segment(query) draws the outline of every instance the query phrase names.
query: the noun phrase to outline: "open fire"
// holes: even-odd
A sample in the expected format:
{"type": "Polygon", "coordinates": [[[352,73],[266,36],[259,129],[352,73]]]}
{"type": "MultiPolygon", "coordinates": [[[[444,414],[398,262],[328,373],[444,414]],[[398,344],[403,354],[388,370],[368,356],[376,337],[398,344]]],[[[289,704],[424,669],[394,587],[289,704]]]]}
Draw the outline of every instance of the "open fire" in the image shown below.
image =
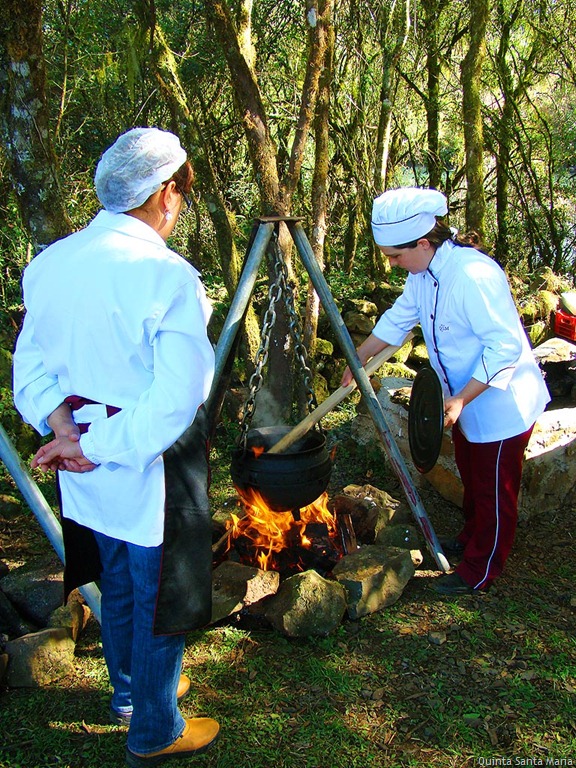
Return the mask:
{"type": "Polygon", "coordinates": [[[262,495],[254,489],[245,489],[241,493],[244,510],[244,516],[232,515],[228,540],[228,553],[233,549],[242,563],[264,570],[274,570],[286,575],[312,568],[322,573],[328,573],[346,552],[345,544],[337,517],[328,509],[328,496],[325,492],[313,503],[294,511],[280,512],[271,510],[262,495]]]}

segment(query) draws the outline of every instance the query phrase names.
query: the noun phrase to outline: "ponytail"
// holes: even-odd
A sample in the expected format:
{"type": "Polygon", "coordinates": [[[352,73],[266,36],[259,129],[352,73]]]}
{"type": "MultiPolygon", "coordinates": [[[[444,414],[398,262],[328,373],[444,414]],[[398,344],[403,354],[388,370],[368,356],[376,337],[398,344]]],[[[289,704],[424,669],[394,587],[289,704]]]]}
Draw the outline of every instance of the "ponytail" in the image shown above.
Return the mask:
{"type": "Polygon", "coordinates": [[[437,248],[448,240],[452,240],[455,245],[462,247],[471,247],[483,253],[488,254],[488,251],[482,242],[478,233],[474,231],[459,235],[458,231],[449,227],[441,220],[437,220],[436,225],[424,238],[437,248]]]}

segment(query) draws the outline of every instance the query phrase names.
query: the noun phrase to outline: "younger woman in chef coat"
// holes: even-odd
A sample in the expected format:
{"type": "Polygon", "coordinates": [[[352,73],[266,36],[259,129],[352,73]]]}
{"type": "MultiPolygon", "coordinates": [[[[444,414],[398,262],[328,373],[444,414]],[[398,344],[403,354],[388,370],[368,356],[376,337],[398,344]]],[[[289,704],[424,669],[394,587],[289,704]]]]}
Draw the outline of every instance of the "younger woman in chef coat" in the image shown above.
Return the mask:
{"type": "MultiPolygon", "coordinates": [[[[459,239],[441,219],[448,211],[446,197],[436,189],[402,188],[386,191],[373,202],[372,227],[375,242],[391,264],[409,272],[403,293],[378,321],[372,333],[357,350],[362,365],[388,345],[399,345],[414,326],[420,323],[432,366],[439,376],[444,392],[445,427],[452,427],[456,461],[464,487],[464,526],[455,539],[443,543],[447,554],[463,556],[455,571],[438,579],[432,587],[441,594],[459,595],[487,589],[502,571],[513,543],[517,521],[517,506],[524,452],[536,421],[550,398],[514,304],[505,274],[489,256],[459,239]]],[[[350,383],[351,371],[347,367],[341,383],[350,383]]]]}

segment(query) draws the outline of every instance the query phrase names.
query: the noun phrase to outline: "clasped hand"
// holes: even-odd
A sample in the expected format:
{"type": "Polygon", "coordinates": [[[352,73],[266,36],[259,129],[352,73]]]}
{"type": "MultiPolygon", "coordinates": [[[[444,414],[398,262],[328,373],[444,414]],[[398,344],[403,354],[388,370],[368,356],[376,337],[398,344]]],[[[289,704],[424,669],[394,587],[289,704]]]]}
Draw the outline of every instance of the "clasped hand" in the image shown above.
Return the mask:
{"type": "Polygon", "coordinates": [[[52,428],[55,435],[54,439],[40,448],[34,456],[31,463],[32,468],[39,468],[44,472],[60,470],[78,473],[93,471],[98,465],[91,462],[84,456],[79,443],[80,437],[79,428],[72,419],[70,409],[66,403],[62,403],[48,418],[48,423],[52,428]]]}
{"type": "Polygon", "coordinates": [[[40,448],[32,459],[31,466],[45,472],[58,470],[79,473],[89,472],[95,469],[98,465],[91,462],[84,456],[79,444],[79,435],[68,434],[70,435],[57,437],[40,448]]]}

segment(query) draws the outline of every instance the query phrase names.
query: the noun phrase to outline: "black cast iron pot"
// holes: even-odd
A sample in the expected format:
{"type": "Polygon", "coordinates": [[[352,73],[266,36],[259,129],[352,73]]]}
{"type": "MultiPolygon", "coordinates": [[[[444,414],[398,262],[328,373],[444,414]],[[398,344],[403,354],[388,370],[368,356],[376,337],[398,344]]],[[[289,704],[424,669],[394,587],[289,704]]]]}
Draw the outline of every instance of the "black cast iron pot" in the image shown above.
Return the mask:
{"type": "Polygon", "coordinates": [[[332,466],[324,435],[317,431],[311,431],[288,448],[285,452],[276,454],[267,454],[266,450],[272,447],[293,428],[273,426],[249,430],[247,437],[246,450],[238,447],[233,453],[231,463],[231,476],[234,484],[241,494],[250,489],[258,491],[273,511],[282,512],[296,510],[311,504],[326,490],[329,482],[332,466]],[[265,451],[257,457],[251,447],[264,448],[265,451]]]}

